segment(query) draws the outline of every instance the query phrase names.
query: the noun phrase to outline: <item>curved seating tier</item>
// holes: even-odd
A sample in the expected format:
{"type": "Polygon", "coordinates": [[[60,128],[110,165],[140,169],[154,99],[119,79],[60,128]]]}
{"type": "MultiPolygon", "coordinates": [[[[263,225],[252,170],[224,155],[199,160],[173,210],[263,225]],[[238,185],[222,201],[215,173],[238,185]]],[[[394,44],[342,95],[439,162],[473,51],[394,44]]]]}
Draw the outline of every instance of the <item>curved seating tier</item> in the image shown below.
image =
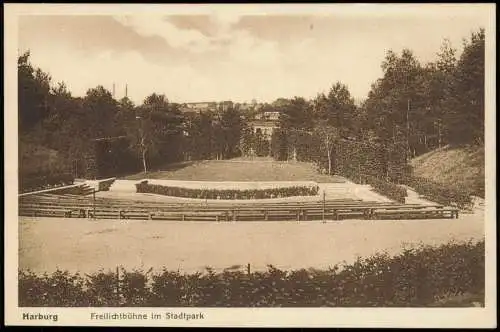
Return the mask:
{"type": "Polygon", "coordinates": [[[52,217],[108,219],[168,220],[217,221],[256,221],[289,220],[303,221],[308,220],[373,219],[419,219],[458,218],[458,209],[437,205],[403,204],[392,202],[363,201],[348,198],[323,201],[293,202],[258,202],[236,203],[219,202],[203,203],[176,203],[150,202],[121,199],[84,197],[76,195],[39,194],[19,198],[19,215],[35,217],[39,216],[52,217]]]}

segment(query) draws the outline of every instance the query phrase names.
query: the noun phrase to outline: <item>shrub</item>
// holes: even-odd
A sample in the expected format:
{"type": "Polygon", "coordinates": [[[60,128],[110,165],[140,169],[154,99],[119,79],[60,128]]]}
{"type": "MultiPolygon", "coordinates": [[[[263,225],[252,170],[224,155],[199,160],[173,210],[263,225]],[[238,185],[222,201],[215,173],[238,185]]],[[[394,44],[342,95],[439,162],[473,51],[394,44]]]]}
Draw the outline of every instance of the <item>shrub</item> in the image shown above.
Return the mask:
{"type": "Polygon", "coordinates": [[[136,184],[136,189],[138,193],[152,193],[162,195],[177,197],[208,199],[223,199],[227,200],[234,199],[264,199],[280,197],[303,196],[314,196],[318,194],[319,188],[318,186],[301,186],[285,187],[265,189],[254,189],[242,190],[228,189],[224,190],[216,189],[197,189],[176,187],[159,185],[148,184],[146,180],[136,184]]]}
{"type": "Polygon", "coordinates": [[[148,282],[148,275],[151,271],[144,272],[141,270],[136,270],[129,272],[122,268],[122,271],[119,285],[120,285],[119,293],[123,296],[120,303],[123,306],[129,307],[140,306],[146,303],[150,302],[151,293],[150,289],[147,284],[148,282]]]}
{"type": "Polygon", "coordinates": [[[116,179],[117,178],[112,178],[104,180],[99,180],[98,185],[98,190],[101,191],[109,191],[109,189],[116,179]]]}
{"type": "Polygon", "coordinates": [[[19,192],[29,192],[39,190],[47,189],[66,185],[70,185],[74,183],[74,176],[70,173],[62,171],[54,170],[48,171],[50,172],[45,171],[27,174],[20,174],[19,179],[19,192]]]}
{"type": "Polygon", "coordinates": [[[62,271],[58,270],[51,275],[45,274],[38,276],[33,271],[20,271],[18,276],[19,280],[19,306],[24,307],[38,307],[42,306],[55,307],[63,307],[86,306],[90,304],[88,301],[88,294],[84,288],[85,281],[78,273],[73,275],[66,271],[62,271]]]}
{"type": "Polygon", "coordinates": [[[87,303],[91,306],[97,307],[104,306],[116,307],[120,305],[118,275],[114,273],[101,271],[87,276],[85,284],[87,289],[86,293],[87,297],[87,303]]]}
{"type": "Polygon", "coordinates": [[[427,197],[431,200],[441,204],[450,206],[455,204],[462,209],[467,209],[471,208],[472,202],[471,192],[467,189],[448,186],[443,184],[436,183],[428,179],[420,177],[408,177],[407,182],[408,186],[414,188],[418,193],[427,197]]]}
{"type": "Polygon", "coordinates": [[[401,203],[405,203],[405,197],[407,197],[407,192],[406,188],[396,184],[382,180],[373,176],[365,175],[361,178],[364,182],[369,184],[373,187],[375,191],[389,198],[401,203]]]}
{"type": "Polygon", "coordinates": [[[205,273],[183,274],[166,270],[148,276],[149,272],[123,270],[118,280],[116,273],[99,272],[84,278],[80,276],[58,271],[51,275],[38,276],[31,272],[19,272],[19,306],[41,307],[46,306],[95,306],[194,307],[342,307],[410,307],[439,306],[441,299],[471,294],[484,294],[485,278],[485,249],[484,240],[477,243],[468,242],[458,243],[453,242],[436,247],[423,246],[404,249],[401,254],[390,258],[387,254],[377,254],[366,259],[359,258],[352,264],[334,267],[328,270],[307,270],[285,271],[269,266],[267,271],[248,273],[230,269],[217,273],[210,269],[205,273]]]}

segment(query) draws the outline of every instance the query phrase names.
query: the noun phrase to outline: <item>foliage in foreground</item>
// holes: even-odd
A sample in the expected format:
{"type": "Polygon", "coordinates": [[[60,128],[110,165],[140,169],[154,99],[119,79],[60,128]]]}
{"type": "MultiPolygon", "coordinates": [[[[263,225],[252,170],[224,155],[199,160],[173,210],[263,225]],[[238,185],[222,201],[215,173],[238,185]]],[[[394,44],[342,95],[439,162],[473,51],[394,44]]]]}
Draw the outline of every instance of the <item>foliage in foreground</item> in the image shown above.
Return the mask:
{"type": "Polygon", "coordinates": [[[74,176],[70,173],[66,172],[56,169],[57,170],[46,171],[29,174],[24,174],[18,178],[20,192],[28,192],[53,188],[68,185],[74,184],[74,176]]]}
{"type": "Polygon", "coordinates": [[[485,240],[479,242],[449,243],[436,247],[422,246],[415,248],[405,248],[401,254],[390,258],[387,254],[377,254],[366,259],[359,258],[354,264],[334,267],[328,270],[309,270],[283,271],[270,266],[266,272],[245,273],[237,269],[216,273],[207,267],[207,273],[183,274],[165,269],[161,272],[143,271],[99,272],[84,276],[56,270],[53,274],[37,275],[30,271],[19,271],[19,306],[24,307],[74,307],[160,306],[229,307],[373,307],[379,306],[404,307],[438,306],[442,298],[459,297],[469,294],[484,294],[485,280],[485,240]]]}

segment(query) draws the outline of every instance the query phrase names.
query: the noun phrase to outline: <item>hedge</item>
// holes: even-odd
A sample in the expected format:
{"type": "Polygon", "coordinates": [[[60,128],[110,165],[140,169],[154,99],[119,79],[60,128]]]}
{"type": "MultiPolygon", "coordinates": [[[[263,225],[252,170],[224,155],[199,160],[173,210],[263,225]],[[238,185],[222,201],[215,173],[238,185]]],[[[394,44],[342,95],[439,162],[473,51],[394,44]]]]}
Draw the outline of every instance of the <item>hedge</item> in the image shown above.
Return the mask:
{"type": "Polygon", "coordinates": [[[407,197],[407,189],[399,185],[389,182],[383,180],[375,177],[367,175],[360,176],[364,182],[371,185],[375,191],[383,195],[400,203],[405,203],[405,197],[407,197]]]}
{"type": "Polygon", "coordinates": [[[43,172],[27,174],[20,174],[19,179],[19,192],[29,192],[33,191],[53,188],[66,185],[70,185],[74,183],[74,177],[72,173],[64,172],[53,171],[51,172],[43,172]]]}
{"type": "Polygon", "coordinates": [[[24,307],[234,307],[376,307],[413,307],[436,306],[437,301],[466,294],[484,294],[485,280],[485,248],[483,240],[477,243],[469,242],[458,243],[453,242],[436,247],[422,246],[404,249],[401,254],[391,257],[386,254],[378,254],[365,259],[358,258],[353,264],[333,267],[327,270],[307,270],[283,271],[271,266],[264,272],[244,272],[237,270],[227,270],[216,273],[208,268],[206,273],[184,274],[165,270],[158,272],[135,270],[116,273],[100,271],[86,276],[60,271],[50,274],[38,275],[30,271],[19,271],[19,306],[24,307]]]}
{"type": "Polygon", "coordinates": [[[101,191],[109,191],[109,189],[116,179],[117,178],[113,178],[115,177],[103,180],[99,180],[98,183],[98,190],[101,191]]]}
{"type": "Polygon", "coordinates": [[[473,203],[471,193],[467,188],[461,188],[448,186],[443,184],[437,183],[425,178],[412,176],[407,178],[407,184],[420,194],[437,203],[450,206],[456,204],[461,209],[470,209],[473,203]]]}
{"type": "Polygon", "coordinates": [[[180,197],[206,199],[262,199],[286,197],[297,196],[314,196],[318,194],[319,188],[318,186],[299,186],[276,188],[249,190],[240,190],[228,189],[224,190],[216,189],[197,189],[177,187],[158,185],[148,184],[146,180],[136,185],[136,189],[138,193],[150,193],[176,197],[180,197]]]}
{"type": "Polygon", "coordinates": [[[361,141],[343,139],[336,143],[334,157],[335,173],[354,179],[358,179],[360,174],[364,174],[374,176],[379,178],[388,176],[390,181],[396,183],[401,183],[403,179],[409,172],[407,167],[405,157],[406,153],[404,145],[398,144],[383,144],[361,140],[361,141]]]}

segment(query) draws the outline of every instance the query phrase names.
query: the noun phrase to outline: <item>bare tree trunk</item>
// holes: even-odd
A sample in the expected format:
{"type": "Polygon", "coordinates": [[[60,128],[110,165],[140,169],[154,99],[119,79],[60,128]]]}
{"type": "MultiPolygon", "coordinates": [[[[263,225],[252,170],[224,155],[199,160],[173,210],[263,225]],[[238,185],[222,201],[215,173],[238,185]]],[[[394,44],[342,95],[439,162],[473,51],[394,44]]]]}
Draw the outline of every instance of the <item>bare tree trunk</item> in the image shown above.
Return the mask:
{"type": "Polygon", "coordinates": [[[143,148],[142,155],[143,163],[143,167],[144,173],[147,173],[146,155],[146,149],[143,148]]]}
{"type": "Polygon", "coordinates": [[[145,140],[143,134],[141,138],[142,155],[143,167],[144,173],[147,173],[146,155],[145,140]]]}
{"type": "Polygon", "coordinates": [[[442,146],[441,128],[441,121],[439,121],[438,124],[438,147],[441,148],[442,146]]]}
{"type": "Polygon", "coordinates": [[[328,164],[328,175],[331,175],[331,151],[330,147],[327,148],[328,164]]]}

